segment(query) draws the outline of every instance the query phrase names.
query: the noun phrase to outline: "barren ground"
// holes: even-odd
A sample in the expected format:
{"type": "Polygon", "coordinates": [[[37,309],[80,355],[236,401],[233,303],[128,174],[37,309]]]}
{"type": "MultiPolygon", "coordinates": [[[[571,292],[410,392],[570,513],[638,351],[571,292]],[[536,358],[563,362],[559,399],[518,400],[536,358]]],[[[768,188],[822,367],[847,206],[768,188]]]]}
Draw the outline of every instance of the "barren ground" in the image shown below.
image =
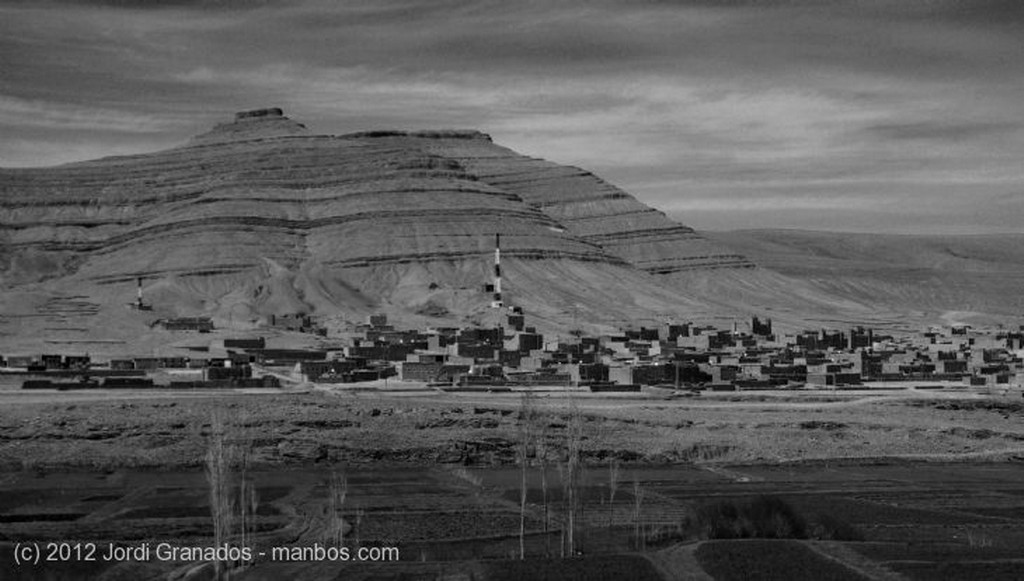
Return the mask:
{"type": "MultiPolygon", "coordinates": [[[[514,463],[520,401],[519,394],[459,394],[413,390],[387,392],[340,389],[301,393],[212,391],[103,393],[0,391],[0,464],[8,469],[125,468],[169,469],[199,466],[205,453],[212,410],[220,410],[235,438],[251,439],[256,463],[269,466],[323,462],[355,463],[385,461],[471,465],[502,465],[514,463]]],[[[676,399],[644,397],[582,395],[571,399],[556,393],[539,393],[534,399],[543,419],[544,437],[551,449],[561,450],[570,405],[577,405],[583,415],[583,455],[588,462],[603,464],[613,459],[626,463],[657,464],[685,462],[766,463],[893,457],[951,460],[1004,459],[1024,454],[1024,401],[1018,398],[981,395],[961,390],[878,390],[850,392],[735,392],[676,399]]]]}

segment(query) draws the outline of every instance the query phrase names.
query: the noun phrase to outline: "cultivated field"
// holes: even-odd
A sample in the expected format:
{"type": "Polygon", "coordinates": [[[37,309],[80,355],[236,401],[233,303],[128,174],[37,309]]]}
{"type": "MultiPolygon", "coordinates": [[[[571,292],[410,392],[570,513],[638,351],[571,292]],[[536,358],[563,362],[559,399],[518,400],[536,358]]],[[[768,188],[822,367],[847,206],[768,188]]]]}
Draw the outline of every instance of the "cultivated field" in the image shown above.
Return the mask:
{"type": "Polygon", "coordinates": [[[1024,564],[1016,552],[1024,541],[1024,433],[1020,430],[1023,402],[948,390],[726,394],[679,399],[534,395],[524,417],[520,395],[329,390],[304,393],[25,393],[0,391],[0,543],[0,577],[6,579],[161,578],[171,571],[186,579],[206,578],[212,571],[199,560],[49,563],[17,566],[10,558],[16,543],[73,540],[96,543],[210,545],[214,537],[206,456],[217,437],[246,458],[227,465],[227,481],[251,486],[245,545],[257,549],[327,545],[399,547],[399,563],[284,562],[261,556],[235,572],[234,579],[566,579],[814,579],[906,579],[1011,578],[1024,564]],[[579,433],[580,467],[574,485],[568,486],[567,450],[573,433],[579,433]],[[525,479],[520,467],[523,425],[532,427],[525,479]],[[761,527],[758,522],[779,522],[765,506],[783,506],[788,525],[761,527]],[[747,557],[763,553],[777,557],[771,568],[747,557]],[[563,558],[569,528],[576,557],[563,558]],[[782,536],[783,540],[750,540],[750,536],[782,536]]]}

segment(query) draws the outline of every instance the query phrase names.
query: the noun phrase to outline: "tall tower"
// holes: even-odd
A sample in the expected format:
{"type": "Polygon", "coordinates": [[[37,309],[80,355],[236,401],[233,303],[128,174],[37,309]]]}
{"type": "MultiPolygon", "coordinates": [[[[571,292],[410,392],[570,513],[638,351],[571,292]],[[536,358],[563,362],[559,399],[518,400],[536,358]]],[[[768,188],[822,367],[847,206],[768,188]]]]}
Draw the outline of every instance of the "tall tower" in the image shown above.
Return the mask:
{"type": "Polygon", "coordinates": [[[500,308],[504,307],[502,298],[501,281],[500,250],[500,234],[495,234],[494,270],[493,299],[491,305],[492,308],[500,308]]]}
{"type": "Polygon", "coordinates": [[[137,277],[137,297],[135,302],[127,304],[129,307],[140,311],[149,311],[153,310],[153,306],[150,304],[146,304],[143,299],[142,277],[137,277]]]}

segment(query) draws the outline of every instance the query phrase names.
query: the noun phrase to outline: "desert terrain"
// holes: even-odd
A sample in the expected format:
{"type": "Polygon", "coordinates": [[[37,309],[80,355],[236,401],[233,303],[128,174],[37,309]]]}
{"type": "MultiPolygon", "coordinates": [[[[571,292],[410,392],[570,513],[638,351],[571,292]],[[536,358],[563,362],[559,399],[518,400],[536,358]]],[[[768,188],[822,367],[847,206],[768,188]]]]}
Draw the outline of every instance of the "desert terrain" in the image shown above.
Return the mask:
{"type": "Polygon", "coordinates": [[[1011,327],[1024,322],[1024,298],[1018,290],[1024,286],[1024,236],[1016,234],[966,235],[954,236],[926,235],[864,234],[792,230],[744,230],[729,232],[706,232],[709,238],[743,253],[767,270],[811,286],[823,293],[878,305],[881,312],[886,308],[907,313],[902,325],[928,320],[935,324],[1007,325],[1011,327]]]}

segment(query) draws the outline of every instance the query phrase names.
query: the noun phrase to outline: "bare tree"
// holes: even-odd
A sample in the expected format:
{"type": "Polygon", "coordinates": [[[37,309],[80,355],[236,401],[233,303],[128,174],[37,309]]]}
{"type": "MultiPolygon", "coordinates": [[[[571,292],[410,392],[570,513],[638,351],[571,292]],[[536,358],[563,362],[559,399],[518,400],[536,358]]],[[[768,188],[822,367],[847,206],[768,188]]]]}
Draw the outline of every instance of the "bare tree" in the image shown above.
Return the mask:
{"type": "Polygon", "coordinates": [[[326,543],[338,547],[342,547],[344,540],[344,521],[342,517],[345,502],[348,490],[347,480],[343,474],[332,472],[329,483],[328,523],[326,529],[326,543]]]}
{"type": "Polygon", "coordinates": [[[256,488],[251,473],[252,463],[253,435],[249,427],[249,420],[248,415],[242,415],[241,424],[246,427],[241,445],[233,448],[233,454],[236,458],[240,474],[238,493],[239,514],[240,518],[239,528],[241,535],[241,546],[249,546],[253,541],[256,530],[256,514],[259,502],[256,488]]]}
{"type": "Polygon", "coordinates": [[[560,536],[560,557],[565,558],[567,549],[566,544],[567,537],[566,532],[566,525],[568,521],[568,489],[566,472],[568,463],[556,462],[556,466],[559,478],[559,482],[562,488],[562,507],[565,511],[562,524],[559,528],[560,536]]]}
{"type": "Polygon", "coordinates": [[[609,465],[609,484],[608,482],[609,490],[609,523],[608,525],[609,529],[613,527],[614,505],[614,501],[620,477],[620,466],[614,458],[609,465]]]}
{"type": "Polygon", "coordinates": [[[547,461],[548,449],[544,424],[539,418],[536,427],[535,441],[536,457],[539,466],[541,479],[541,490],[543,509],[543,527],[546,546],[546,552],[550,555],[549,534],[549,522],[550,524],[548,493],[547,466],[547,461]]]}
{"type": "Polygon", "coordinates": [[[633,486],[634,506],[634,518],[635,538],[636,548],[643,551],[643,540],[641,535],[642,513],[642,506],[644,491],[640,484],[638,477],[634,476],[633,486]]]}
{"type": "Polygon", "coordinates": [[[533,425],[535,421],[535,410],[531,392],[527,390],[523,392],[520,402],[519,425],[519,439],[517,449],[517,457],[521,470],[520,495],[520,531],[519,535],[520,555],[521,560],[525,560],[525,541],[526,509],[528,489],[527,478],[528,474],[529,454],[534,432],[533,425]]]}
{"type": "Polygon", "coordinates": [[[358,548],[360,544],[359,531],[361,530],[360,528],[365,512],[361,507],[357,507],[355,511],[354,534],[354,546],[358,548]]]}
{"type": "Polygon", "coordinates": [[[566,541],[569,556],[575,555],[577,551],[576,529],[580,503],[579,499],[581,468],[582,427],[582,416],[577,402],[570,391],[569,404],[569,414],[567,426],[566,441],[567,452],[564,484],[566,496],[566,516],[567,528],[566,541]]]}
{"type": "MultiPolygon", "coordinates": [[[[233,449],[225,443],[225,424],[219,412],[215,410],[211,417],[211,429],[209,445],[205,460],[206,475],[209,486],[211,514],[214,528],[214,545],[219,547],[228,540],[231,533],[233,516],[232,511],[231,485],[230,481],[233,449]]],[[[214,570],[215,580],[228,579],[228,571],[220,560],[214,560],[214,570]]]]}

